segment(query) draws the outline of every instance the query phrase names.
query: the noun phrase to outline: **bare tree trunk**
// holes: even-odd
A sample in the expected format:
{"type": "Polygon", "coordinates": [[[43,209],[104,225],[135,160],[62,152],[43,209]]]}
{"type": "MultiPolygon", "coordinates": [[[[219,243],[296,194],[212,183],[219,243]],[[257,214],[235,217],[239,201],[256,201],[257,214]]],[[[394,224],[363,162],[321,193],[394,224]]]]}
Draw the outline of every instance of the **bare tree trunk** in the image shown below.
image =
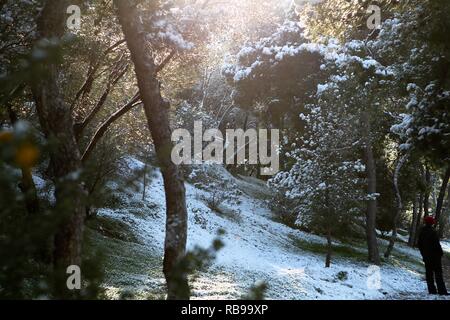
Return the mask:
{"type": "Polygon", "coordinates": [[[363,114],[363,137],[365,145],[364,149],[366,164],[366,168],[368,183],[368,194],[372,197],[368,202],[366,216],[366,233],[368,248],[369,261],[377,265],[381,264],[376,234],[376,225],[377,203],[376,194],[377,194],[376,171],[376,166],[372,146],[370,135],[371,135],[371,129],[369,115],[366,111],[363,114]]]}
{"type": "Polygon", "coordinates": [[[429,203],[430,194],[431,178],[431,174],[430,170],[428,166],[426,166],[425,175],[426,190],[424,196],[423,200],[424,202],[423,206],[424,212],[424,217],[429,215],[430,214],[429,203]]]}
{"type": "MultiPolygon", "coordinates": [[[[32,83],[32,90],[40,123],[46,138],[53,143],[50,152],[51,166],[55,180],[56,211],[58,209],[58,229],[55,236],[53,259],[56,267],[65,268],[70,265],[81,265],[81,250],[84,221],[86,213],[83,203],[85,190],[80,182],[70,178],[72,174],[79,172],[81,164],[80,157],[73,130],[73,120],[71,116],[70,107],[65,102],[58,83],[61,73],[59,67],[55,64],[49,64],[42,67],[46,70],[46,75],[32,83]]],[[[71,4],[69,0],[47,0],[38,21],[38,40],[54,38],[60,39],[63,34],[67,7],[71,4]]]]}
{"type": "Polygon", "coordinates": [[[410,227],[410,231],[409,235],[408,244],[410,247],[414,247],[416,236],[416,231],[417,221],[419,217],[419,213],[418,206],[419,206],[417,197],[415,197],[415,199],[413,201],[413,216],[412,221],[410,227]]]}
{"type": "Polygon", "coordinates": [[[450,175],[450,167],[449,165],[443,177],[443,179],[438,198],[436,208],[435,218],[438,223],[440,222],[440,219],[444,201],[448,183],[449,183],[450,175]]]}
{"type": "Polygon", "coordinates": [[[422,223],[422,219],[424,215],[424,195],[422,194],[420,194],[419,199],[419,211],[417,221],[415,228],[415,233],[414,246],[417,246],[418,240],[418,236],[420,228],[422,223]]]}
{"type": "Polygon", "coordinates": [[[397,204],[397,208],[396,213],[394,219],[394,224],[391,237],[390,236],[389,244],[385,253],[384,257],[388,259],[394,247],[397,236],[398,221],[402,213],[403,209],[403,204],[399,186],[398,182],[400,174],[402,168],[406,162],[410,154],[406,154],[401,157],[398,161],[395,170],[393,179],[393,183],[396,195],[397,204]]]}
{"type": "Polygon", "coordinates": [[[183,271],[176,267],[185,254],[187,235],[187,213],[185,197],[185,188],[183,180],[178,168],[171,160],[172,141],[168,113],[168,103],[161,97],[160,84],[156,76],[157,67],[146,45],[145,34],[139,22],[140,21],[137,8],[127,0],[114,0],[118,10],[119,18],[135,68],[138,85],[149,127],[154,143],[160,167],[163,175],[166,198],[166,233],[163,271],[167,282],[168,294],[168,299],[189,299],[189,293],[186,274],[176,274],[183,271]]]}
{"type": "Polygon", "coordinates": [[[147,167],[148,167],[147,163],[145,163],[143,175],[143,190],[142,201],[145,201],[146,196],[147,180],[147,167]]]}
{"type": "Polygon", "coordinates": [[[327,249],[326,262],[325,267],[328,268],[331,266],[332,248],[332,243],[331,232],[330,228],[328,228],[327,233],[327,249]]]}
{"type": "Polygon", "coordinates": [[[438,233],[440,238],[444,237],[445,230],[448,224],[449,219],[450,203],[450,184],[448,187],[447,195],[447,199],[445,207],[443,210],[444,216],[441,216],[441,222],[439,225],[438,233]]]}

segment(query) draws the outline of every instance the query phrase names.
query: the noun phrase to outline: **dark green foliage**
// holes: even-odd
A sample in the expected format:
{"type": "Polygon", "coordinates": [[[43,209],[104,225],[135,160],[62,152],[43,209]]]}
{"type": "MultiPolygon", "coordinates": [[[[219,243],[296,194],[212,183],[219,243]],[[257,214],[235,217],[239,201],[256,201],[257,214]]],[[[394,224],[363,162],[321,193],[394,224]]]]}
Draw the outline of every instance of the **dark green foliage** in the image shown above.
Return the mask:
{"type": "MultiPolygon", "coordinates": [[[[339,258],[351,259],[359,261],[367,261],[367,253],[352,246],[348,245],[343,245],[333,244],[333,254],[339,258]]],[[[302,250],[321,254],[326,255],[328,250],[326,244],[309,242],[298,238],[293,238],[293,242],[295,246],[302,250]]]]}
{"type": "Polygon", "coordinates": [[[83,286],[81,291],[69,291],[66,286],[67,275],[66,270],[54,269],[52,262],[53,237],[58,227],[58,222],[64,218],[64,205],[57,208],[53,205],[51,199],[43,197],[45,190],[53,187],[40,186],[40,211],[32,215],[26,210],[25,199],[19,188],[20,178],[20,171],[17,167],[18,160],[35,166],[35,154],[40,154],[42,149],[36,141],[23,122],[13,131],[0,131],[0,138],[0,194],[0,257],[0,270],[0,298],[7,299],[65,298],[90,299],[100,297],[99,285],[102,278],[101,266],[98,253],[84,252],[83,263],[81,267],[82,272],[83,286]]]}
{"type": "Polygon", "coordinates": [[[377,199],[378,201],[377,228],[382,231],[386,231],[387,232],[392,230],[394,226],[394,218],[396,210],[396,206],[394,190],[392,179],[392,173],[387,162],[385,158],[380,158],[377,162],[377,179],[378,189],[381,196],[377,199]]]}
{"type": "Polygon", "coordinates": [[[266,293],[269,287],[267,283],[263,282],[257,282],[250,288],[248,293],[242,297],[242,300],[251,300],[260,301],[265,299],[266,293]]]}
{"type": "Polygon", "coordinates": [[[336,279],[338,279],[340,281],[344,281],[348,280],[348,272],[344,271],[341,271],[336,274],[336,279]]]}
{"type": "Polygon", "coordinates": [[[295,229],[301,227],[296,224],[298,215],[295,209],[294,203],[285,197],[283,195],[281,192],[277,192],[274,196],[269,203],[270,209],[274,213],[274,217],[275,221],[278,221],[290,227],[295,229]]]}

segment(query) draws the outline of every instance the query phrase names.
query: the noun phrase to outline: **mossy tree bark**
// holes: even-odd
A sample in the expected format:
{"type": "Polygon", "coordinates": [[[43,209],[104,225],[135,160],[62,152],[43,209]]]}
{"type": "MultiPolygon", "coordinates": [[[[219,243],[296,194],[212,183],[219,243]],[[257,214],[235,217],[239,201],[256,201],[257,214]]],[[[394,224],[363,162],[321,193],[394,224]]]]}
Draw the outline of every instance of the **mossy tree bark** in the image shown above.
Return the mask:
{"type": "Polygon", "coordinates": [[[168,104],[162,96],[160,89],[160,83],[157,77],[158,67],[152,57],[150,48],[146,45],[147,41],[139,19],[139,13],[134,2],[126,0],[115,0],[114,2],[118,10],[119,19],[134,65],[140,94],[144,107],[149,129],[152,136],[163,177],[166,199],[166,232],[163,270],[165,275],[168,291],[168,299],[189,299],[189,290],[185,290],[187,286],[187,278],[177,266],[185,255],[187,236],[187,213],[185,195],[185,185],[177,166],[171,160],[172,145],[168,111],[168,104]]]}
{"type": "MultiPolygon", "coordinates": [[[[31,83],[32,90],[41,127],[51,147],[50,152],[51,169],[55,184],[56,209],[57,213],[57,230],[55,236],[53,258],[56,268],[66,268],[70,265],[81,265],[81,257],[82,239],[86,212],[84,204],[85,191],[81,182],[73,177],[80,172],[81,165],[80,156],[73,129],[73,122],[70,107],[64,100],[60,83],[62,73],[59,65],[53,61],[42,66],[43,75],[31,83]]],[[[46,0],[37,24],[37,42],[60,40],[64,34],[65,26],[66,11],[71,2],[66,0],[46,0]]]]}

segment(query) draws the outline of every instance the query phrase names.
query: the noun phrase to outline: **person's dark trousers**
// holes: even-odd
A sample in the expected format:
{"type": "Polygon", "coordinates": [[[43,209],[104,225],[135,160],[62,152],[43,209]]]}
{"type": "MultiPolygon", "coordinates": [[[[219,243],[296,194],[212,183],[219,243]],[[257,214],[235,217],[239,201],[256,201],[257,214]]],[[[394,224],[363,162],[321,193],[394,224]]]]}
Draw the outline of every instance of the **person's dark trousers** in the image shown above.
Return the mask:
{"type": "Polygon", "coordinates": [[[428,287],[429,294],[439,294],[443,295],[447,294],[447,291],[443,277],[441,258],[438,259],[431,259],[425,261],[426,275],[426,279],[428,287]],[[437,285],[437,290],[435,284],[435,280],[437,285]]]}

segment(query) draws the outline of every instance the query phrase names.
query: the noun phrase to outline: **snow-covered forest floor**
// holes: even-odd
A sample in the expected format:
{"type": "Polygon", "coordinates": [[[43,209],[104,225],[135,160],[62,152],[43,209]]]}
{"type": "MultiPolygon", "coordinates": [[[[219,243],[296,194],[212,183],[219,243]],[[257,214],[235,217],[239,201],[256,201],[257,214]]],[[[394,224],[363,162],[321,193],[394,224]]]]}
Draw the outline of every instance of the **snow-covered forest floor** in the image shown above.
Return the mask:
{"type": "MultiPolygon", "coordinates": [[[[236,178],[216,166],[210,169],[216,173],[210,179],[219,179],[218,183],[224,182],[223,193],[218,195],[228,199],[226,203],[221,203],[219,212],[210,209],[207,202],[213,195],[211,190],[204,190],[200,185],[187,184],[187,200],[189,216],[188,249],[198,245],[205,248],[209,247],[220,229],[227,231],[223,239],[225,246],[218,254],[212,266],[192,279],[193,299],[240,299],[256,282],[263,281],[268,285],[266,298],[271,299],[427,299],[424,271],[419,252],[408,247],[403,243],[397,243],[392,258],[384,260],[380,271],[381,287],[369,289],[368,283],[369,265],[366,261],[366,248],[363,240],[350,243],[336,242],[331,268],[325,268],[325,238],[295,230],[277,221],[268,206],[271,192],[261,181],[249,178],[236,178]],[[225,197],[226,192],[233,193],[234,197],[225,197]]],[[[145,198],[142,202],[143,178],[127,184],[135,171],[141,170],[144,164],[130,158],[121,180],[110,184],[111,192],[107,208],[100,209],[97,218],[89,223],[89,243],[92,248],[100,251],[106,267],[105,287],[109,298],[162,299],[165,293],[162,266],[165,220],[165,201],[161,174],[155,169],[150,175],[145,198]]],[[[383,253],[388,241],[379,239],[380,248],[383,253]]],[[[444,243],[445,250],[450,254],[450,245],[444,243]]]]}

